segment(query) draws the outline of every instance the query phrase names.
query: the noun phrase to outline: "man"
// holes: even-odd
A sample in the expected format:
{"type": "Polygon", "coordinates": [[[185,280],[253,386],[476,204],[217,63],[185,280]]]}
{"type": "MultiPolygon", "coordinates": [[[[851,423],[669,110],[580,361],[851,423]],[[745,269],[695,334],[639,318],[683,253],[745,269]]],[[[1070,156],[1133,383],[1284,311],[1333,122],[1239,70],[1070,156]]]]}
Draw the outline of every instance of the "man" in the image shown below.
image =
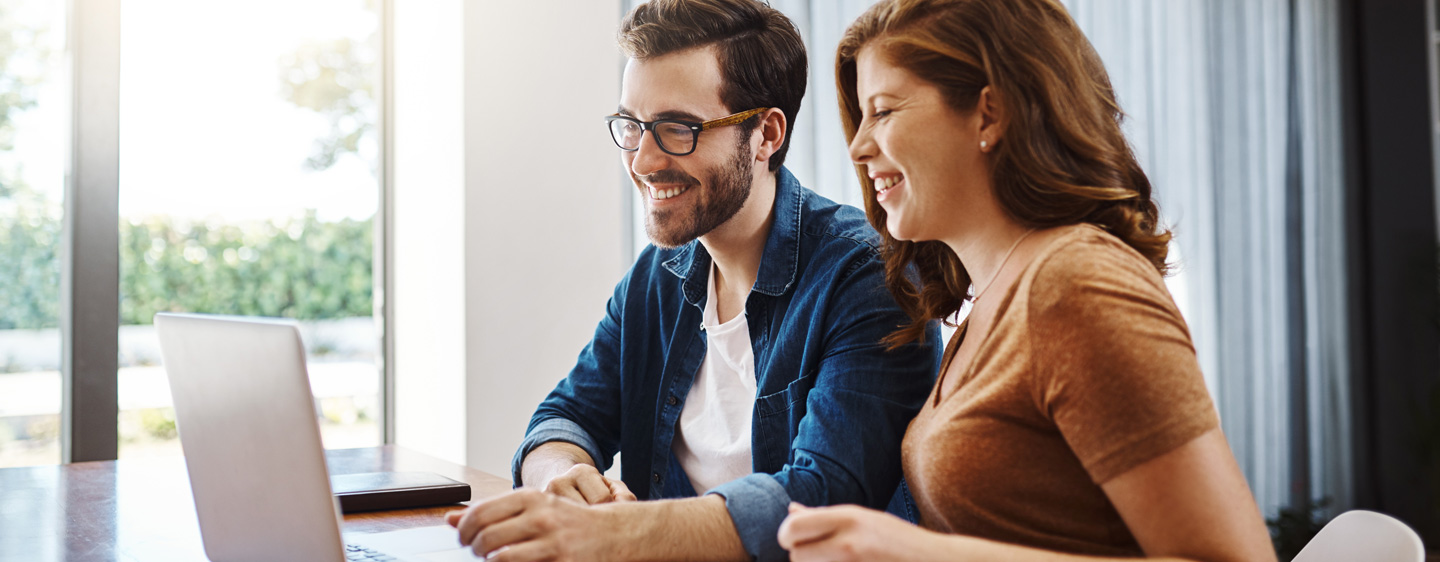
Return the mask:
{"type": "Polygon", "coordinates": [[[618,286],[598,327],[574,368],[538,408],[512,466],[518,491],[450,515],[463,543],[504,560],[785,560],[775,535],[791,501],[813,506],[848,502],[884,509],[900,481],[899,446],[907,425],[929,392],[940,361],[934,329],[925,343],[887,350],[880,340],[909,320],[886,291],[878,236],[857,209],[835,204],[803,188],[782,165],[805,87],[807,71],[803,44],[793,24],[777,10],[753,0],[653,0],[634,9],[622,24],[619,42],[628,55],[619,111],[605,120],[645,206],[646,231],[652,242],[618,286]],[[621,454],[621,481],[601,475],[621,454]]]}

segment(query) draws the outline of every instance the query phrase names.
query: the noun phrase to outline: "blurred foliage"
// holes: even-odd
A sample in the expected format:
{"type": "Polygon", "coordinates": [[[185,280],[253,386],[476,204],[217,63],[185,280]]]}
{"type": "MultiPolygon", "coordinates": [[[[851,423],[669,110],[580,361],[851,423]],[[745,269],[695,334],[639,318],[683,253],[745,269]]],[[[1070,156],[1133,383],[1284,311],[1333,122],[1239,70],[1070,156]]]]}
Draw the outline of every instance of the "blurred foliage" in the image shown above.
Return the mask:
{"type": "MultiPolygon", "coordinates": [[[[158,217],[120,224],[120,266],[121,324],[149,325],[155,312],[178,311],[320,320],[372,315],[372,220],[321,222],[311,210],[302,218],[237,225],[194,223],[158,217]]],[[[12,188],[0,196],[0,270],[8,277],[0,286],[0,329],[58,328],[60,272],[58,255],[62,224],[56,206],[26,189],[12,188]]]]}
{"type": "Polygon", "coordinates": [[[160,216],[121,224],[121,324],[149,324],[156,312],[177,311],[319,320],[372,315],[372,222],[347,219],[337,222],[320,222],[311,210],[303,218],[284,222],[271,221],[244,226],[173,222],[160,216]]]}
{"type": "MultiPolygon", "coordinates": [[[[57,252],[61,235],[61,207],[34,190],[20,178],[20,165],[8,160],[0,160],[0,274],[6,278],[0,285],[0,329],[23,327],[55,326],[58,317],[60,272],[57,252]]],[[[13,0],[0,0],[0,153],[14,150],[17,115],[36,106],[39,86],[45,79],[53,54],[45,47],[48,31],[43,25],[21,21],[17,15],[22,4],[13,0]]],[[[11,371],[11,360],[0,357],[0,371],[11,371]]]]}
{"type": "Polygon", "coordinates": [[[145,434],[154,439],[163,440],[172,440],[178,437],[177,425],[173,408],[149,408],[139,410],[140,423],[145,434]]]}
{"type": "MultiPolygon", "coordinates": [[[[17,20],[15,16],[19,3],[14,0],[0,0],[0,151],[13,150],[15,130],[13,120],[14,114],[35,106],[38,86],[44,77],[50,53],[43,45],[48,29],[25,24],[17,20]]],[[[0,189],[4,188],[6,178],[0,178],[0,189]]]]}
{"type": "MultiPolygon", "coordinates": [[[[120,224],[121,324],[150,324],[155,311],[181,311],[288,317],[306,321],[372,315],[372,221],[320,222],[312,210],[301,218],[233,225],[181,221],[159,216],[120,224]]],[[[365,41],[342,39],[309,43],[280,61],[284,99],[325,116],[331,122],[330,136],[319,140],[306,165],[315,170],[327,169],[345,152],[359,155],[366,142],[372,142],[377,121],[378,37],[373,31],[365,41]]],[[[59,324],[62,206],[20,181],[20,168],[0,160],[0,276],[0,329],[56,328],[59,324]]],[[[20,20],[16,0],[0,0],[0,153],[13,150],[15,116],[36,105],[37,87],[44,77],[50,53],[43,48],[46,30],[20,20]]],[[[376,12],[375,0],[363,0],[369,10],[376,12]]]]}
{"type": "MultiPolygon", "coordinates": [[[[360,155],[363,142],[375,143],[376,124],[378,120],[378,88],[380,83],[378,49],[379,33],[373,32],[361,40],[343,38],[308,42],[280,59],[281,96],[295,106],[311,110],[325,117],[331,126],[327,136],[317,139],[305,164],[310,170],[321,171],[333,166],[339,157],[347,153],[360,155]]],[[[373,0],[366,0],[365,9],[378,15],[378,7],[373,0]]],[[[372,174],[377,171],[372,164],[372,174]]]]}
{"type": "Polygon", "coordinates": [[[1276,518],[1265,521],[1271,532],[1272,542],[1280,562],[1290,562],[1330,520],[1326,508],[1330,505],[1329,497],[1316,500],[1308,505],[1280,509],[1276,518]]]}
{"type": "Polygon", "coordinates": [[[49,415],[9,416],[0,419],[0,459],[5,452],[22,454],[26,452],[58,445],[61,426],[58,413],[49,415]]]}
{"type": "MultiPolygon", "coordinates": [[[[48,202],[20,179],[18,165],[7,161],[0,165],[0,275],[6,276],[0,287],[0,329],[21,326],[50,325],[58,317],[59,277],[57,249],[61,234],[59,205],[48,202]]],[[[46,75],[50,54],[44,46],[47,29],[20,21],[16,16],[21,4],[13,0],[0,0],[0,152],[13,151],[16,128],[14,120],[18,114],[36,105],[39,85],[46,75]]]]}
{"type": "MultiPolygon", "coordinates": [[[[22,183],[0,181],[0,272],[6,278],[0,285],[0,329],[58,327],[60,271],[59,251],[62,234],[61,208],[22,183]]],[[[0,178],[6,175],[0,170],[0,178]]]]}

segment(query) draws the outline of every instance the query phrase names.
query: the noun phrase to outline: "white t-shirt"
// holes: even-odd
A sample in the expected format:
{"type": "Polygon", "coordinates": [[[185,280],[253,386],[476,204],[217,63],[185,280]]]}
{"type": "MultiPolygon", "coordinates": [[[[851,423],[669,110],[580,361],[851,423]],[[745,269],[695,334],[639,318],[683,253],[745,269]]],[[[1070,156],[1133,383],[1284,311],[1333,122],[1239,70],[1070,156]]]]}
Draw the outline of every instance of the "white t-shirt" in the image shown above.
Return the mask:
{"type": "Polygon", "coordinates": [[[689,392],[679,420],[673,450],[697,493],[702,494],[719,485],[752,473],[751,423],[757,387],[753,356],[746,317],[743,312],[724,324],[719,324],[716,308],[715,270],[712,264],[703,321],[707,337],[707,352],[689,392]]]}

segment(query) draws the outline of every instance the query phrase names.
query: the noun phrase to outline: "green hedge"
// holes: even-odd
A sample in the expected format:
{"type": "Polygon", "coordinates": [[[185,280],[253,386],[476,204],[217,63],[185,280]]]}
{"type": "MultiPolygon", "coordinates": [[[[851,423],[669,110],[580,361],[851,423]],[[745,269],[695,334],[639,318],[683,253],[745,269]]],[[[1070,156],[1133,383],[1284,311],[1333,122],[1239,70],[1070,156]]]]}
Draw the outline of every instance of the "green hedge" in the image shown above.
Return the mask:
{"type": "Polygon", "coordinates": [[[281,317],[312,320],[372,315],[372,222],[346,219],[338,222],[319,222],[312,210],[304,218],[284,224],[274,222],[258,223],[246,228],[232,225],[178,224],[159,218],[121,225],[121,318],[123,324],[149,324],[155,312],[174,311],[281,317]]]}
{"type": "MultiPolygon", "coordinates": [[[[129,325],[150,324],[155,312],[170,311],[285,317],[310,321],[372,315],[372,220],[320,222],[312,211],[303,218],[290,221],[259,222],[246,225],[210,225],[153,217],[137,222],[122,221],[120,228],[120,256],[121,324],[129,325]]],[[[0,275],[7,277],[0,285],[0,329],[54,328],[59,326],[59,266],[60,220],[41,214],[20,213],[26,207],[0,193],[0,275]]]]}
{"type": "Polygon", "coordinates": [[[58,327],[60,273],[58,251],[62,235],[62,223],[57,217],[58,210],[30,191],[0,176],[0,329],[26,329],[58,327]]]}

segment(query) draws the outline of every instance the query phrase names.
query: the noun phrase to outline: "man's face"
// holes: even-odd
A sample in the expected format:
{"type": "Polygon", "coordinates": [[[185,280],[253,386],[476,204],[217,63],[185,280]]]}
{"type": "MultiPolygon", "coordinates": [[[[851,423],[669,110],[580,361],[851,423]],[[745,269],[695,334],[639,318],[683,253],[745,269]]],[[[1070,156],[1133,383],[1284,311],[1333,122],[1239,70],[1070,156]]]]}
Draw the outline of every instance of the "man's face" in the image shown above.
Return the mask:
{"type": "MultiPolygon", "coordinates": [[[[738,212],[748,199],[753,178],[754,160],[749,138],[740,126],[718,128],[700,133],[694,153],[676,157],[661,150],[650,131],[646,131],[637,151],[621,153],[622,160],[644,203],[646,234],[656,246],[671,248],[685,244],[721,226],[738,212]]],[[[723,80],[713,48],[697,48],[644,60],[630,59],[624,73],[619,113],[647,122],[659,119],[674,119],[699,122],[725,117],[732,113],[721,100],[719,93],[723,80]]]]}

